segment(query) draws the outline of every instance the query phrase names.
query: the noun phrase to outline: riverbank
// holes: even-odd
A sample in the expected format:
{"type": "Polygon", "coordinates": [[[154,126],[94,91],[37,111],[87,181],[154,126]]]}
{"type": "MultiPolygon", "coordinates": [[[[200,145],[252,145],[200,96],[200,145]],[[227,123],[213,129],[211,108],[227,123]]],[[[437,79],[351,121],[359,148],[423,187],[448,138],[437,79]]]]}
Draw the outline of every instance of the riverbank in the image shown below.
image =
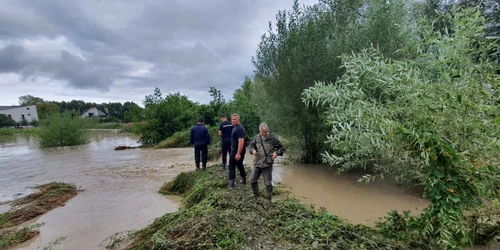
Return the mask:
{"type": "MultiPolygon", "coordinates": [[[[251,249],[255,248],[264,249],[303,249],[312,248],[345,249],[404,249],[408,248],[403,243],[380,237],[375,229],[360,224],[354,225],[321,209],[317,210],[302,204],[296,199],[287,198],[280,195],[283,191],[277,186],[272,202],[267,201],[264,197],[252,197],[249,185],[239,185],[234,189],[227,189],[226,178],[226,173],[220,171],[218,164],[210,167],[205,171],[196,171],[179,174],[174,180],[166,184],[159,192],[166,194],[175,194],[183,196],[183,208],[177,212],[167,214],[157,219],[148,227],[132,235],[132,239],[126,249],[209,249],[214,248],[251,249]]],[[[260,186],[261,194],[265,194],[264,187],[261,181],[260,186]]]]}
{"type": "Polygon", "coordinates": [[[38,226],[37,224],[19,228],[15,228],[23,223],[42,215],[57,207],[63,206],[70,199],[77,195],[77,191],[75,186],[64,183],[54,183],[56,182],[38,186],[39,192],[34,193],[17,200],[12,203],[12,209],[4,213],[0,214],[0,249],[6,249],[29,240],[39,234],[38,226]]]}

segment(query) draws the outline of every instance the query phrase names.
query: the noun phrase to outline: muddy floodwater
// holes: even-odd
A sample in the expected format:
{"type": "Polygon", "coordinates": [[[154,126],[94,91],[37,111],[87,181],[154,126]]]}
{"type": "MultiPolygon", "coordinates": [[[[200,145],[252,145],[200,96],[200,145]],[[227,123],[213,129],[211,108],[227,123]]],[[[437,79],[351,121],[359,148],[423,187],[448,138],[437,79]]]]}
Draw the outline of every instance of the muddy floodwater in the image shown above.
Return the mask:
{"type": "MultiPolygon", "coordinates": [[[[156,218],[164,214],[178,210],[178,198],[161,196],[158,192],[163,183],[174,178],[177,174],[194,169],[192,148],[168,149],[134,149],[117,151],[113,148],[120,145],[137,146],[137,138],[129,134],[121,134],[109,131],[90,131],[91,142],[86,145],[58,148],[40,149],[32,135],[0,136],[0,212],[10,209],[8,202],[36,191],[30,187],[54,181],[73,183],[81,191],[63,207],[57,208],[31,221],[30,223],[44,223],[40,229],[40,235],[18,247],[18,249],[41,249],[48,246],[58,249],[105,249],[106,239],[115,233],[144,228],[156,218]],[[61,238],[65,239],[54,245],[54,241],[61,238]]],[[[370,184],[356,183],[362,173],[351,173],[337,176],[332,168],[320,165],[305,165],[292,164],[275,166],[274,180],[283,184],[291,191],[291,195],[317,207],[325,207],[328,211],[352,222],[373,225],[376,220],[392,210],[411,210],[418,213],[428,205],[428,201],[421,198],[417,192],[398,187],[389,181],[378,182],[370,184]]],[[[252,157],[247,154],[247,162],[251,163],[252,157]]]]}
{"type": "MultiPolygon", "coordinates": [[[[165,180],[171,179],[181,172],[192,168],[193,157],[190,149],[170,149],[166,150],[138,149],[115,151],[114,147],[119,145],[136,146],[136,138],[130,135],[119,134],[113,131],[91,131],[91,143],[86,145],[60,148],[40,149],[31,135],[0,136],[0,202],[4,203],[35,191],[30,187],[54,181],[74,183],[81,191],[63,207],[57,208],[31,222],[45,223],[40,229],[40,236],[20,246],[19,249],[41,249],[61,237],[66,237],[62,242],[56,245],[54,249],[104,249],[105,243],[101,244],[106,238],[118,232],[144,228],[156,218],[166,213],[178,210],[178,203],[157,193],[165,180]]],[[[4,211],[9,208],[7,203],[0,207],[4,211]]]]}

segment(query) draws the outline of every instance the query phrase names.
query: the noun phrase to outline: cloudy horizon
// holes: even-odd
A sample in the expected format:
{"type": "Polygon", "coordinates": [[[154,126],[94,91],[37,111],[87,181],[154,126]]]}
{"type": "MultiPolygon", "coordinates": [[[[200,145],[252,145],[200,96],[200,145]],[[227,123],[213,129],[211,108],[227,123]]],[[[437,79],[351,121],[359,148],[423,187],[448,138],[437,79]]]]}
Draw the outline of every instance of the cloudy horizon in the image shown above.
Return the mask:
{"type": "MultiPolygon", "coordinates": [[[[141,105],[145,95],[153,93],[154,87],[159,87],[163,93],[179,92],[196,102],[207,103],[210,99],[208,91],[211,86],[221,90],[226,99],[231,99],[233,91],[242,85],[244,77],[253,75],[254,68],[250,60],[257,49],[261,36],[268,29],[268,21],[274,22],[277,11],[291,8],[294,0],[277,0],[273,1],[257,0],[206,0],[193,2],[177,0],[161,1],[157,0],[135,1],[66,1],[62,0],[44,1],[39,0],[27,1],[4,0],[0,13],[0,105],[17,105],[19,96],[30,94],[47,100],[60,101],[80,100],[99,103],[132,101],[141,105]]],[[[309,4],[313,1],[300,1],[309,4]]]]}

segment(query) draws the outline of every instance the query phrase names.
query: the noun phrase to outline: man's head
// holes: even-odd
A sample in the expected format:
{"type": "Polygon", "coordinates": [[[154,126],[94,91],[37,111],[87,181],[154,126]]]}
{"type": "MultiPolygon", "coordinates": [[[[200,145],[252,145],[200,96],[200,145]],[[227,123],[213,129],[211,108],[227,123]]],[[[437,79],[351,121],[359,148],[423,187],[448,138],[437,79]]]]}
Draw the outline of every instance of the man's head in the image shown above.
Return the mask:
{"type": "Polygon", "coordinates": [[[265,123],[261,123],[259,126],[259,131],[262,136],[267,136],[269,132],[269,129],[267,124],[265,123]]]}
{"type": "Polygon", "coordinates": [[[201,119],[198,119],[197,123],[199,124],[203,124],[204,122],[203,118],[199,118],[201,119]]]}
{"type": "Polygon", "coordinates": [[[227,118],[225,114],[221,114],[220,117],[220,121],[222,122],[227,121],[227,118]]]}
{"type": "Polygon", "coordinates": [[[231,121],[234,126],[239,125],[240,123],[240,118],[238,114],[233,114],[232,117],[231,121]]]}

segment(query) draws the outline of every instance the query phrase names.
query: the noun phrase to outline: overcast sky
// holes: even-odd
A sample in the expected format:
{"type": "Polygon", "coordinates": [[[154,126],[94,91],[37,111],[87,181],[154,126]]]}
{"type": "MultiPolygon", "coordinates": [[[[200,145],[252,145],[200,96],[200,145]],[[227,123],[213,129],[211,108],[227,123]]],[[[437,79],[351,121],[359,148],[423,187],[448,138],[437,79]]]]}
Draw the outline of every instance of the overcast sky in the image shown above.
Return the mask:
{"type": "MultiPolygon", "coordinates": [[[[145,0],[138,1],[69,0],[2,0],[0,11],[0,105],[17,105],[19,96],[29,94],[48,100],[67,101],[78,99],[97,103],[134,101],[140,105],[145,95],[152,93],[155,86],[159,87],[163,93],[179,91],[194,101],[206,103],[211,99],[208,93],[210,85],[220,89],[227,99],[231,99],[233,91],[241,85],[245,76],[254,73],[251,58],[255,53],[262,34],[266,32],[269,21],[274,21],[278,10],[291,8],[293,0],[145,0]]],[[[309,0],[300,2],[310,4],[316,1],[309,0]]]]}

